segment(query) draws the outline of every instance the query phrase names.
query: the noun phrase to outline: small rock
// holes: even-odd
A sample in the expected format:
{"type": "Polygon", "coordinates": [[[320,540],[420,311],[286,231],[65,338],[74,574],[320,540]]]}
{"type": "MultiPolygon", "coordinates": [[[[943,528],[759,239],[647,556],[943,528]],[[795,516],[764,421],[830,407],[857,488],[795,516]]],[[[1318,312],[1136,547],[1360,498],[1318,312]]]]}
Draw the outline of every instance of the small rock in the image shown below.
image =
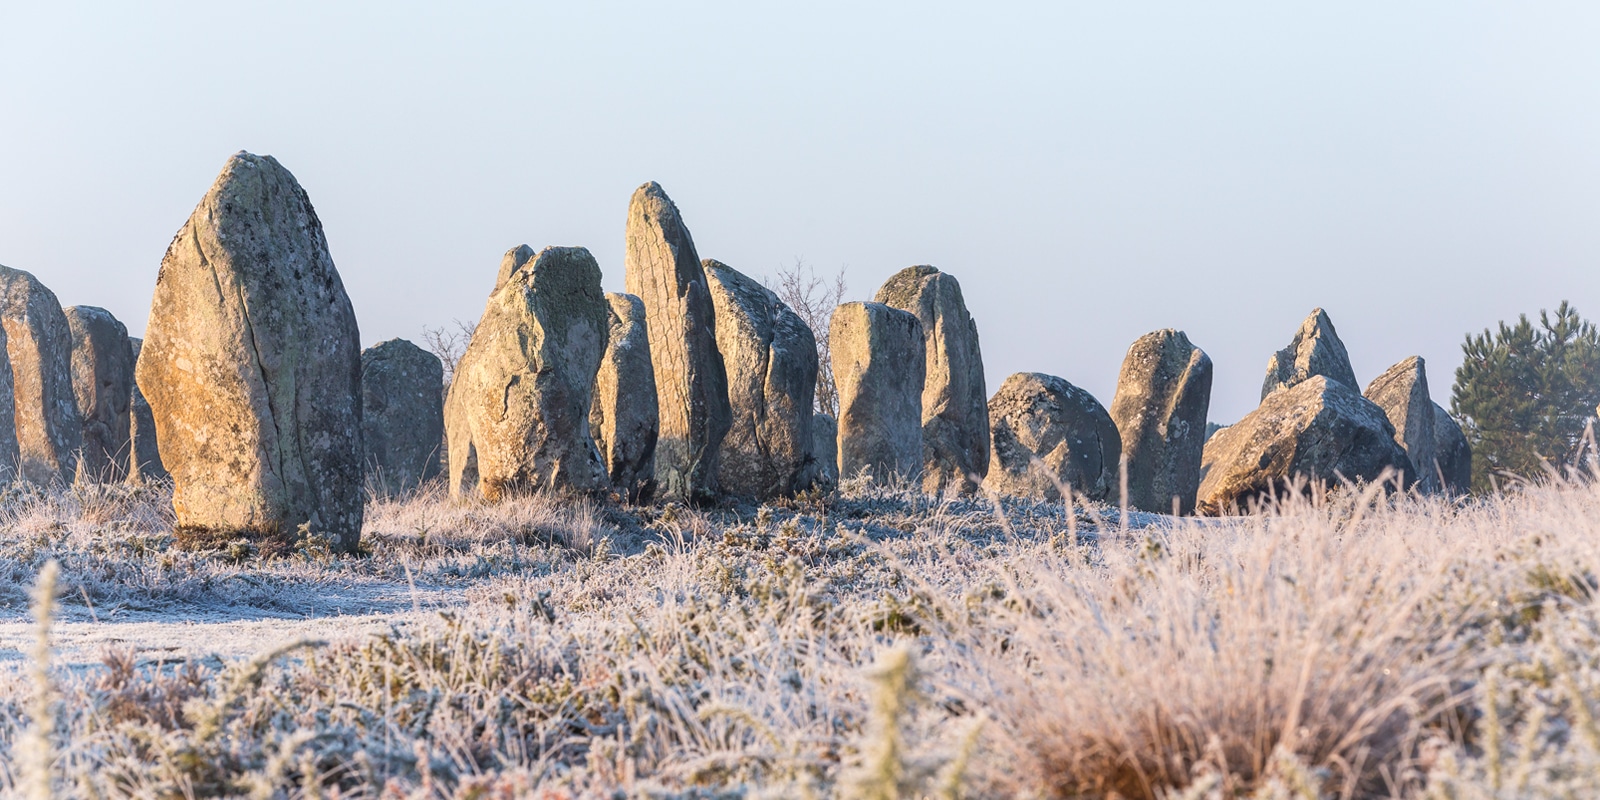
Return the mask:
{"type": "Polygon", "coordinates": [[[361,355],[362,374],[363,429],[368,486],[380,496],[391,496],[415,490],[441,473],[440,447],[444,439],[443,404],[443,365],[437,356],[404,339],[391,339],[364,350],[361,355]]]}
{"type": "Polygon", "coordinates": [[[923,490],[936,495],[951,492],[969,494],[977,490],[989,468],[990,454],[989,416],[983,364],[976,325],[966,308],[958,280],[929,265],[907,267],[894,275],[877,291],[876,301],[917,315],[924,331],[927,373],[922,399],[924,465],[923,490]]]}
{"type": "Polygon", "coordinates": [[[614,490],[631,503],[641,504],[650,502],[655,488],[654,459],[658,435],[658,412],[656,386],[644,305],[641,299],[631,294],[609,293],[605,295],[609,308],[609,339],[597,376],[590,414],[590,430],[614,490]]]}
{"type": "Polygon", "coordinates": [[[1193,514],[1199,482],[1202,453],[1208,432],[1206,423],[1212,384],[1212,365],[1208,355],[1193,345],[1182,331],[1167,329],[1145,335],[1133,343],[1124,359],[1110,413],[1122,438],[1122,452],[1128,462],[1128,506],[1144,512],[1193,514]]]}
{"type": "Polygon", "coordinates": [[[833,370],[839,393],[838,445],[839,475],[845,479],[855,478],[864,470],[870,470],[873,479],[882,484],[897,478],[921,482],[923,463],[921,411],[926,357],[921,324],[915,315],[880,303],[853,302],[837,306],[830,322],[830,347],[833,370]]]}
{"type": "Polygon", "coordinates": [[[1387,469],[1402,473],[1410,468],[1410,461],[1394,439],[1394,429],[1381,409],[1344,384],[1319,375],[1272,394],[1259,407],[1238,422],[1217,432],[1205,446],[1197,511],[1210,516],[1249,510],[1251,500],[1288,491],[1288,481],[1294,477],[1336,486],[1341,478],[1355,482],[1377,480],[1387,469]]]}
{"type": "Polygon", "coordinates": [[[1117,496],[1122,442],[1111,415],[1092,395],[1061,378],[1039,373],[1017,373],[1009,376],[989,402],[993,459],[983,488],[999,494],[1061,502],[1065,486],[1078,496],[1099,501],[1117,496]]]}
{"type": "Polygon", "coordinates": [[[1316,308],[1304,321],[1288,346],[1270,357],[1262,392],[1262,400],[1277,389],[1288,388],[1319,375],[1338,381],[1353,390],[1359,391],[1360,386],[1357,382],[1345,348],[1338,336],[1329,317],[1321,308],[1316,308]]]}

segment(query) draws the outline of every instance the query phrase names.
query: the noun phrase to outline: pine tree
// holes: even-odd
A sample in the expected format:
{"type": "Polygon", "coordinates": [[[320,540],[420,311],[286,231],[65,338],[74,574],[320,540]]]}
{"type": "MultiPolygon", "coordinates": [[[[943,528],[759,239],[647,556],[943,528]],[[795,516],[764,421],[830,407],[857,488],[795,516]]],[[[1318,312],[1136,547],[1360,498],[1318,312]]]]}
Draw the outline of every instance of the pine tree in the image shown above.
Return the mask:
{"type": "Polygon", "coordinates": [[[1508,474],[1532,478],[1545,474],[1544,464],[1560,467],[1576,458],[1586,424],[1595,417],[1600,398],[1600,332],[1564,300],[1553,316],[1542,310],[1538,329],[1522,314],[1515,327],[1500,323],[1497,332],[1468,335],[1463,346],[1465,360],[1457,371],[1451,406],[1473,448],[1472,489],[1480,493],[1490,491],[1496,478],[1508,474]]]}

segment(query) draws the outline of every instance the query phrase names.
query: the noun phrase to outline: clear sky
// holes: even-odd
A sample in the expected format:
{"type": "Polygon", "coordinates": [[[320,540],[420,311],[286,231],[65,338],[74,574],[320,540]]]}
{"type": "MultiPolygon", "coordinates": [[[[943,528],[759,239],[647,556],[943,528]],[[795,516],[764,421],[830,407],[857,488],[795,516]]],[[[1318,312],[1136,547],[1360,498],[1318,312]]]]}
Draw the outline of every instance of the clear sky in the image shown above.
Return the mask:
{"type": "Polygon", "coordinates": [[[701,253],[759,277],[799,257],[825,272],[844,267],[857,300],[902,266],[929,262],[958,277],[980,327],[991,392],[1012,371],[1056,373],[1109,403],[1127,344],[1153,328],[1181,327],[1216,363],[1212,419],[1230,423],[1255,406],[1266,361],[1315,305],[1330,311],[1362,381],[1412,353],[1427,358],[1434,397],[1446,404],[1464,333],[1571,299],[1590,318],[1600,317],[1600,4],[1589,2],[825,3],[30,3],[0,0],[0,263],[36,273],[68,304],[104,305],[140,334],[163,251],[232,151],[276,155],[310,192],[360,320],[364,345],[478,315],[508,246],[587,245],[600,260],[608,289],[621,290],[625,204],[638,183],[658,180],[680,206],[701,253]]]}

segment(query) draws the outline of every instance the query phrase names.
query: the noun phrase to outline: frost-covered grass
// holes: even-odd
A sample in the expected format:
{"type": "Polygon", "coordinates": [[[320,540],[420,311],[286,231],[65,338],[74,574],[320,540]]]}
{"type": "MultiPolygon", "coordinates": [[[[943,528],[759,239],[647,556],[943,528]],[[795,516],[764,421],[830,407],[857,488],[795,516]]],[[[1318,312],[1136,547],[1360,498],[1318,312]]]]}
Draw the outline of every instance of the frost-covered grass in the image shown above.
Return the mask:
{"type": "Polygon", "coordinates": [[[56,671],[46,688],[19,662],[0,674],[0,786],[19,794],[29,779],[19,771],[42,688],[49,689],[49,776],[57,796],[722,797],[1582,797],[1600,783],[1600,580],[1600,487],[1574,482],[1523,488],[1492,500],[1455,503],[1355,489],[1286,503],[1256,517],[1228,520],[1117,519],[1115,510],[1012,501],[934,500],[909,490],[850,485],[833,497],[760,509],[629,509],[532,496],[494,506],[453,504],[434,493],[370,506],[363,555],[335,558],[315,546],[264,564],[239,543],[201,554],[174,550],[161,489],[13,492],[0,503],[0,601],[18,618],[41,567],[57,560],[59,613],[73,619],[131,609],[337,613],[335,586],[446,588],[458,599],[431,612],[399,614],[387,634],[302,641],[243,660],[157,660],[129,647],[107,649],[98,668],[56,671]]]}

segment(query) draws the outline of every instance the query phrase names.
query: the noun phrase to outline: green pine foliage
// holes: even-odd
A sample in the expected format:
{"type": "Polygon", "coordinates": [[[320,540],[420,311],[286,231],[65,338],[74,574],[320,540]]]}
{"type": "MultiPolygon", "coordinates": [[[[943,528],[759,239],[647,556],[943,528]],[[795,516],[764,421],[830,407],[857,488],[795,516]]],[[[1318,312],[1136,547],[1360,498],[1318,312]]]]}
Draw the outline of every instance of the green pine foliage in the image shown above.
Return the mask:
{"type": "Polygon", "coordinates": [[[1513,327],[1501,322],[1497,331],[1468,336],[1462,347],[1466,358],[1456,373],[1451,406],[1473,448],[1472,487],[1475,494],[1493,490],[1494,483],[1510,475],[1532,478],[1545,474],[1545,467],[1569,464],[1578,454],[1584,432],[1600,401],[1600,332],[1564,300],[1553,316],[1542,310],[1536,328],[1524,314],[1513,327]]]}

